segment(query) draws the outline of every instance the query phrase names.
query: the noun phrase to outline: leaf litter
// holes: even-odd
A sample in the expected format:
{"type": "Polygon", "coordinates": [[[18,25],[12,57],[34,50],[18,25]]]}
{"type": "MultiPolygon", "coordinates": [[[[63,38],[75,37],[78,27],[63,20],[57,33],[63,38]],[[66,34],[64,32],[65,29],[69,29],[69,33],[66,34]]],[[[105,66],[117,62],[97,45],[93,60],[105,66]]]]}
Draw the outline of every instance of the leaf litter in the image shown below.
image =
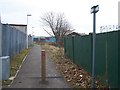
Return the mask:
{"type": "MultiPolygon", "coordinates": [[[[43,44],[45,45],[42,45],[42,48],[46,50],[51,59],[55,64],[56,65],[56,69],[62,74],[64,78],[68,83],[69,84],[74,88],[91,88],[92,78],[90,74],[81,67],[75,64],[69,59],[65,57],[64,53],[64,49],[62,48],[57,47],[52,45],[47,44],[43,44]]],[[[95,88],[105,88],[107,87],[101,84],[100,83],[99,81],[95,80],[95,88]]]]}

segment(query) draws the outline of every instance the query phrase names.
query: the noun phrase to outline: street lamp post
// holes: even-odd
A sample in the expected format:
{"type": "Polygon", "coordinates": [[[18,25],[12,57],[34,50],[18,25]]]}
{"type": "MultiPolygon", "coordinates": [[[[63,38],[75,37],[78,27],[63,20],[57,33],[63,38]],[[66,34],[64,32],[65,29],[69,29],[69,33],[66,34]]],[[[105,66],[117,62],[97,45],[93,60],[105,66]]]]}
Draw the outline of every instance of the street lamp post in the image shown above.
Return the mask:
{"type": "Polygon", "coordinates": [[[29,14],[27,14],[27,26],[26,37],[26,41],[27,45],[26,43],[28,49],[28,34],[27,36],[28,32],[28,17],[33,15],[29,14]]]}
{"type": "Polygon", "coordinates": [[[91,15],[93,12],[93,47],[92,60],[92,88],[94,88],[94,76],[95,68],[94,70],[95,66],[94,68],[95,62],[95,48],[96,34],[96,14],[99,10],[99,5],[95,5],[97,6],[93,6],[91,9],[91,15]]]}
{"type": "Polygon", "coordinates": [[[32,29],[31,35],[33,36],[34,30],[33,32],[34,28],[33,26],[32,29]]]}
{"type": "Polygon", "coordinates": [[[1,19],[1,15],[0,17],[0,58],[2,55],[2,28],[1,19]]]}
{"type": "Polygon", "coordinates": [[[33,36],[34,30],[33,32],[34,27],[32,27],[32,45],[33,43],[33,38],[34,34],[33,36]]]}

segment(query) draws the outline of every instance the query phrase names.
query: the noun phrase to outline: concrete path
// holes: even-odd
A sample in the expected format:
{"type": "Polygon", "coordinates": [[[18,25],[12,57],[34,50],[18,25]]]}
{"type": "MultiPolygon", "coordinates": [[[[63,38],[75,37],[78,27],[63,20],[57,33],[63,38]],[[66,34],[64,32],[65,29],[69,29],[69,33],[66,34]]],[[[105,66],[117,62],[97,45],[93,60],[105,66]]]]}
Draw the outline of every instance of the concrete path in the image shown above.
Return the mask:
{"type": "Polygon", "coordinates": [[[54,64],[50,61],[52,60],[49,60],[48,56],[46,56],[47,60],[46,58],[46,66],[47,72],[46,70],[47,77],[45,82],[42,82],[41,79],[41,47],[39,45],[35,45],[29,53],[20,70],[18,73],[18,74],[14,80],[11,86],[9,87],[12,88],[70,88],[66,82],[65,82],[63,78],[56,70],[54,64]]]}

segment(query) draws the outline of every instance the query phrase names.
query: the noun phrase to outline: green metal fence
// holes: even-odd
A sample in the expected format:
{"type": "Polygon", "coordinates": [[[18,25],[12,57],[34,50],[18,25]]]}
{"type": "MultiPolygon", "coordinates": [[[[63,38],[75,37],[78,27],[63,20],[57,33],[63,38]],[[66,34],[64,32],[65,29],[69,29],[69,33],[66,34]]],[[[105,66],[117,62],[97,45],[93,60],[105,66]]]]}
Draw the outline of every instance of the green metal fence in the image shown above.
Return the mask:
{"type": "MultiPolygon", "coordinates": [[[[118,71],[118,65],[120,62],[118,58],[119,58],[118,51],[119,53],[120,49],[119,50],[118,45],[120,45],[120,42],[117,40],[120,40],[118,36],[119,36],[120,32],[120,30],[118,31],[109,32],[105,33],[97,34],[96,37],[96,41],[95,62],[95,75],[97,79],[101,80],[101,82],[102,82],[109,85],[110,87],[114,88],[118,87],[118,81],[120,80],[118,74],[120,75],[118,71]]],[[[75,63],[81,66],[90,73],[91,73],[92,59],[92,34],[84,36],[76,36],[74,37],[70,36],[66,36],[64,39],[64,44],[65,52],[66,56],[67,56],[75,63]]]]}
{"type": "Polygon", "coordinates": [[[118,33],[118,82],[120,82],[120,30],[118,33]]]}

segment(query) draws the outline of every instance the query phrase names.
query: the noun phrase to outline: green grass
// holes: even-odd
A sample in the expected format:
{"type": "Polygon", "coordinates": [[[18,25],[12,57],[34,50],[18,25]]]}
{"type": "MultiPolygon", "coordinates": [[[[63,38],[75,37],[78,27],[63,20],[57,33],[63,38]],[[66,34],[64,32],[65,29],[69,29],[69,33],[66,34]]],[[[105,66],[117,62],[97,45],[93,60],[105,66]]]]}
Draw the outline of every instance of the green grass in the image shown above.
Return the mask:
{"type": "MultiPolygon", "coordinates": [[[[24,58],[28,53],[30,51],[30,47],[29,49],[25,49],[22,51],[17,55],[13,58],[10,59],[10,77],[14,77],[16,73],[16,72],[19,68],[19,67],[21,64],[24,58]]],[[[3,80],[2,82],[2,86],[6,86],[10,84],[12,81],[13,80],[3,80]]]]}

